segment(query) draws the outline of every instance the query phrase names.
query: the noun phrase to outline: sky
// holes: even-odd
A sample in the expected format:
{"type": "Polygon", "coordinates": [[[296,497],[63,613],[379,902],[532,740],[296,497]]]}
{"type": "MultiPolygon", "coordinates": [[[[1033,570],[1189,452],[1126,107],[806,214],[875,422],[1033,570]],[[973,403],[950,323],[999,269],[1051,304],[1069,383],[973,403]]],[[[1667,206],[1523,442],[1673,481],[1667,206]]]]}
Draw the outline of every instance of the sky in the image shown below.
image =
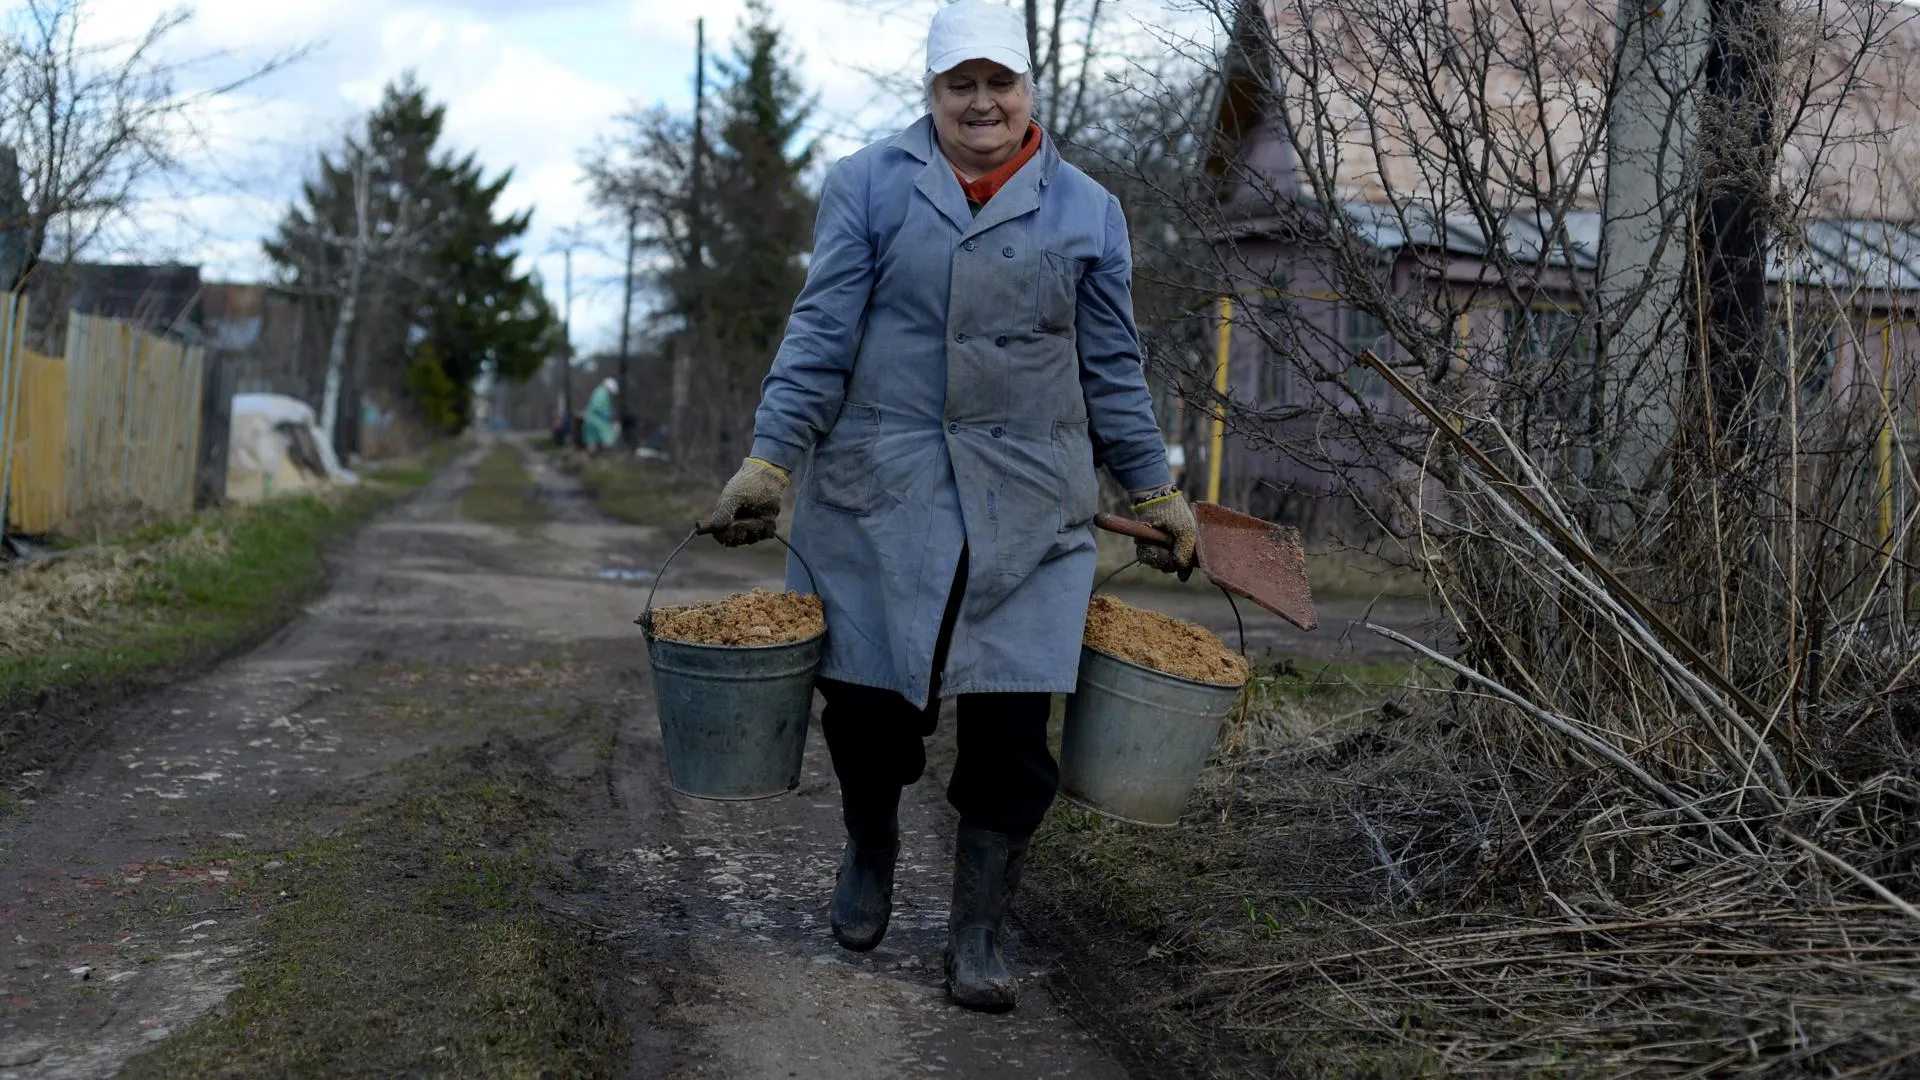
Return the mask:
{"type": "MultiPolygon", "coordinates": [[[[206,280],[264,280],[272,271],[259,248],[314,167],[318,152],[354,129],[388,83],[411,69],[447,111],[444,145],[475,152],[489,175],[513,169],[503,201],[511,210],[534,209],[533,224],[521,247],[558,308],[564,301],[563,244],[573,235],[588,243],[574,252],[574,322],[578,347],[588,351],[616,343],[619,311],[619,265],[596,247],[618,243],[618,234],[598,227],[579,170],[580,155],[618,112],[635,103],[691,110],[697,17],[705,17],[709,57],[726,54],[745,4],[737,0],[194,0],[191,19],[165,40],[168,59],[187,61],[180,88],[216,85],[294,51],[303,55],[279,70],[201,107],[185,171],[148,195],[137,231],[121,231],[90,257],[198,263],[206,280]]],[[[831,159],[859,145],[848,133],[882,127],[900,115],[898,102],[875,102],[874,84],[848,58],[919,55],[923,17],[859,12],[859,42],[847,41],[851,8],[840,0],[773,0],[774,12],[801,58],[804,82],[820,96],[816,124],[831,159]]],[[[150,0],[91,0],[85,37],[98,41],[124,40],[181,5],[150,0]]]]}
{"type": "MultiPolygon", "coordinates": [[[[616,114],[635,103],[691,111],[697,18],[705,17],[708,55],[727,55],[745,0],[192,0],[192,18],[165,41],[168,58],[186,62],[181,89],[219,84],[293,51],[302,53],[294,62],[200,108],[186,170],[147,196],[136,231],[117,234],[94,258],[198,263],[206,280],[258,281],[272,272],[260,249],[324,147],[334,146],[378,100],[384,86],[410,69],[447,111],[444,144],[475,153],[490,175],[512,168],[505,205],[535,212],[522,248],[557,307],[563,306],[563,246],[571,236],[587,242],[574,253],[574,341],[583,352],[614,346],[618,333],[620,264],[597,245],[618,245],[618,232],[599,226],[581,180],[580,157],[616,114]]],[[[918,70],[923,59],[925,26],[938,0],[768,0],[800,62],[802,81],[819,97],[813,124],[829,162],[912,117],[906,103],[879,90],[871,69],[918,70]]],[[[148,0],[88,0],[87,39],[122,42],[181,4],[148,0]]],[[[1163,10],[1168,0],[1119,0],[1124,18],[1163,10]]],[[[0,0],[0,11],[19,8],[18,0],[0,0]]]]}

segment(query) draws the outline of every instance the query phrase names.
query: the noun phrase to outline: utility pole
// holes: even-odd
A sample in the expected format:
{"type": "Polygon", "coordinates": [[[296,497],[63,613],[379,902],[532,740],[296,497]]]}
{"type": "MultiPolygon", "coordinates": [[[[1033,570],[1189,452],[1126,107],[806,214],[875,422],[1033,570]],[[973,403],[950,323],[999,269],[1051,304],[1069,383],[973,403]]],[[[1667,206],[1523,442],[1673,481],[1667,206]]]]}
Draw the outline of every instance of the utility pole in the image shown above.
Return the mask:
{"type": "Polygon", "coordinates": [[[574,249],[582,245],[578,226],[559,230],[553,242],[547,249],[548,253],[558,252],[563,254],[563,280],[561,366],[561,397],[563,412],[575,416],[576,430],[579,419],[573,408],[572,383],[574,351],[571,334],[573,302],[573,282],[572,257],[574,249]]]}
{"type": "MultiPolygon", "coordinates": [[[[1616,23],[1617,47],[1608,125],[1603,221],[1596,288],[1598,346],[1590,415],[1595,458],[1591,465],[1593,486],[1647,490],[1677,428],[1676,419],[1684,405],[1690,321],[1685,315],[1689,228],[1698,174],[1699,76],[1709,41],[1708,0],[1620,0],[1616,23]]],[[[1631,521],[1596,522],[1604,534],[1631,527],[1631,521]]]]}
{"type": "Polygon", "coordinates": [[[1026,34],[1028,46],[1030,67],[1029,72],[1031,85],[1037,91],[1038,83],[1043,74],[1037,66],[1043,59],[1039,46],[1039,21],[1038,0],[1025,0],[1024,9],[1026,34]]]}
{"type": "Polygon", "coordinates": [[[571,339],[571,319],[573,307],[573,289],[572,254],[575,243],[570,241],[564,251],[563,308],[563,340],[565,401],[568,412],[572,412],[571,381],[573,371],[574,349],[571,339]]]}
{"type": "Polygon", "coordinates": [[[704,160],[704,18],[696,19],[696,57],[693,142],[690,167],[689,228],[690,263],[696,268],[704,265],[703,208],[704,160]]]}
{"type": "MultiPolygon", "coordinates": [[[[699,285],[696,281],[695,301],[686,314],[686,326],[674,344],[668,421],[676,457],[683,461],[693,445],[687,429],[691,404],[691,374],[704,323],[700,309],[699,285]]],[[[704,152],[704,21],[696,19],[696,63],[694,93],[694,127],[689,182],[687,267],[696,272],[704,266],[703,210],[704,152]]]]}
{"type": "Polygon", "coordinates": [[[637,243],[637,207],[630,203],[627,213],[626,258],[624,279],[623,302],[618,364],[618,421],[624,434],[628,415],[630,330],[633,298],[634,271],[637,243]]]}

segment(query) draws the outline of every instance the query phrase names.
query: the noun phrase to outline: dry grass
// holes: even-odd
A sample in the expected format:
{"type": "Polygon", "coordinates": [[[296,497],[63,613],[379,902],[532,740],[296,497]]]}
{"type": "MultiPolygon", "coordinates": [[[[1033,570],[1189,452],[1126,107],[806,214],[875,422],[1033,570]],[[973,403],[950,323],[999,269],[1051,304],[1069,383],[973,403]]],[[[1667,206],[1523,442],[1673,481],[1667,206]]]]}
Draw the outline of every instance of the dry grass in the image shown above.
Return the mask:
{"type": "Polygon", "coordinates": [[[1166,1071],[1228,1075],[1897,1076],[1920,1070],[1920,643],[1912,631],[1910,572],[1920,568],[1920,515],[1895,520],[1885,544],[1832,523],[1873,521],[1878,501],[1871,443],[1833,437],[1818,456],[1752,438],[1724,468],[1712,452],[1665,491],[1646,531],[1596,540],[1583,510],[1494,419],[1474,417],[1481,455],[1445,459],[1449,497],[1422,516],[1418,551],[1458,649],[1445,655],[1381,628],[1427,662],[1425,681],[1401,692],[1257,718],[1228,743],[1182,831],[1151,835],[1068,814],[1056,821],[1036,888],[1081,949],[1117,961],[1101,975],[1148,983],[1145,992],[1099,1003],[1119,1027],[1155,1032],[1150,1049],[1166,1071]],[[1101,936],[1113,921],[1133,932],[1128,944],[1101,936]]]}
{"type": "Polygon", "coordinates": [[[1042,836],[1032,898],[1079,958],[1067,967],[1115,1029],[1133,1032],[1156,1068],[1181,1075],[1413,1076],[1420,1075],[1613,1076],[1892,1075],[1877,1065],[1920,1044],[1920,925],[1894,905],[1859,896],[1809,854],[1749,864],[1687,854],[1671,814],[1647,799],[1622,798],[1598,770],[1569,773],[1556,790],[1520,789],[1454,709],[1406,711],[1448,687],[1418,674],[1388,696],[1354,687],[1303,700],[1284,690],[1264,695],[1277,704],[1222,746],[1179,830],[1142,830],[1071,812],[1055,813],[1042,836]],[[1824,879],[1827,893],[1784,900],[1775,882],[1798,873],[1824,879]]]}
{"type": "Polygon", "coordinates": [[[43,650],[48,642],[60,642],[77,631],[120,614],[119,609],[162,572],[166,564],[174,560],[217,560],[230,549],[227,533],[199,525],[184,533],[144,544],[138,539],[76,551],[56,559],[0,569],[0,653],[22,655],[43,650]]]}

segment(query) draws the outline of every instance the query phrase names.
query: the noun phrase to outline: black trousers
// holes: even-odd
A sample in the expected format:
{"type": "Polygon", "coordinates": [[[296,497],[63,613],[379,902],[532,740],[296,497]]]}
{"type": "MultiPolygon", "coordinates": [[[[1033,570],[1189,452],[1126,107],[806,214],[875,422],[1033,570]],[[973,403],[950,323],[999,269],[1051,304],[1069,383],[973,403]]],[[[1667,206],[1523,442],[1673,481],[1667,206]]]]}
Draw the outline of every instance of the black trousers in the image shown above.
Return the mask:
{"type": "MultiPolygon", "coordinates": [[[[1055,796],[1060,772],[1046,742],[1052,695],[1045,693],[981,693],[958,695],[956,706],[957,761],[946,794],[965,824],[1017,836],[1027,836],[1036,829],[1055,796]]],[[[969,563],[963,550],[936,641],[928,705],[917,709],[897,692],[824,679],[817,683],[826,701],[821,721],[851,828],[857,820],[891,810],[902,788],[917,781],[926,769],[924,740],[936,731],[940,697],[940,676],[957,619],[969,563]]]]}

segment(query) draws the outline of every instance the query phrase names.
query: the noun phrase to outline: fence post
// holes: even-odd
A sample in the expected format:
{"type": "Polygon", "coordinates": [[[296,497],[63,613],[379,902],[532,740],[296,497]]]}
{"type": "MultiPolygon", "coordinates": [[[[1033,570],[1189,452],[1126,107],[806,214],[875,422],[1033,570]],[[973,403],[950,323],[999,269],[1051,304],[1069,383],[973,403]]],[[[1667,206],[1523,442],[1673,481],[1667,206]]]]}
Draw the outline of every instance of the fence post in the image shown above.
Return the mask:
{"type": "Polygon", "coordinates": [[[18,395],[20,383],[24,380],[24,351],[21,347],[22,329],[19,313],[25,305],[24,297],[7,292],[0,315],[0,331],[4,331],[4,341],[0,341],[0,541],[4,541],[8,530],[13,459],[17,434],[18,395]]]}
{"type": "Polygon", "coordinates": [[[226,490],[232,401],[237,373],[223,357],[207,353],[203,375],[199,454],[196,470],[195,506],[213,505],[222,501],[226,490]]]}

